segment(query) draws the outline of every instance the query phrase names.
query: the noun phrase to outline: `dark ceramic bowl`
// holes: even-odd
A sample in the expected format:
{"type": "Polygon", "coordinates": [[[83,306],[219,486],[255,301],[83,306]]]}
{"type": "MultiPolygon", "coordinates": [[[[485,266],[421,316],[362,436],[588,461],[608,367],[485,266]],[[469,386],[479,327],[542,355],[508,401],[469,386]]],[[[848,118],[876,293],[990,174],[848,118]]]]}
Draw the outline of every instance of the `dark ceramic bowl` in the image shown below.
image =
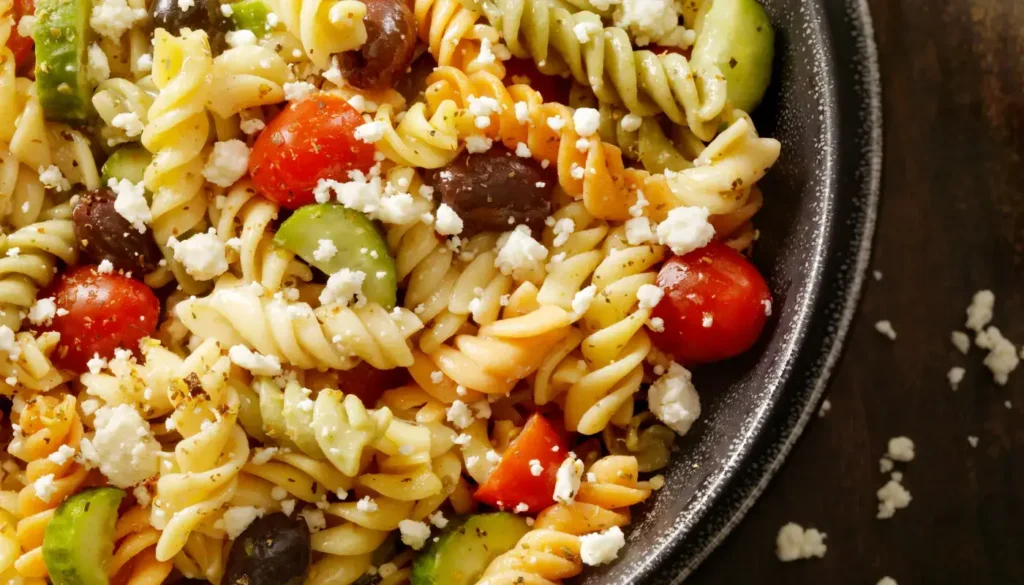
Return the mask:
{"type": "Polygon", "coordinates": [[[880,91],[873,32],[865,0],[763,0],[776,30],[776,57],[772,87],[754,116],[760,134],[778,138],[783,144],[781,159],[762,183],[766,206],[755,219],[761,232],[754,259],[766,276],[775,298],[774,314],[761,344],[744,357],[694,374],[704,413],[691,432],[681,440],[664,488],[636,515],[619,562],[606,570],[590,572],[582,582],[591,585],[634,584],[657,585],[677,582],[690,574],[738,522],[760,494],[816,410],[856,306],[868,259],[877,201],[881,159],[880,91]]]}

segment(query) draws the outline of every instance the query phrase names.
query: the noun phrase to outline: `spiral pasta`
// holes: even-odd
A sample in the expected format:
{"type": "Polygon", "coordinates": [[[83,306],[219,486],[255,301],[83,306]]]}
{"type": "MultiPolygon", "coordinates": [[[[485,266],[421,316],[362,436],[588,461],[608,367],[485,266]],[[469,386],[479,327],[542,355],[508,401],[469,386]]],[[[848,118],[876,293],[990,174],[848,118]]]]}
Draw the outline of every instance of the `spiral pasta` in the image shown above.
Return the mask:
{"type": "Polygon", "coordinates": [[[155,548],[161,534],[149,524],[149,510],[142,506],[136,505],[121,514],[115,526],[115,549],[111,560],[109,573],[113,582],[128,585],[160,585],[171,572],[173,565],[170,561],[157,561],[155,553],[155,548]]]}
{"type": "Polygon", "coordinates": [[[19,510],[21,518],[17,526],[17,536],[22,552],[13,567],[24,578],[46,578],[48,574],[43,558],[41,547],[45,528],[53,516],[55,508],[65,499],[76,492],[86,480],[89,471],[70,457],[58,458],[59,463],[50,457],[63,446],[78,450],[85,429],[76,411],[75,396],[65,394],[62,399],[51,396],[40,396],[30,400],[18,418],[20,432],[7,448],[10,453],[26,463],[26,486],[19,494],[19,510]]]}
{"type": "Polygon", "coordinates": [[[151,208],[154,237],[162,249],[169,269],[161,270],[146,278],[152,286],[166,284],[173,275],[183,289],[194,294],[205,287],[191,278],[173,258],[173,253],[166,245],[168,240],[202,228],[206,214],[207,200],[204,185],[202,152],[209,136],[209,121],[205,109],[209,88],[207,80],[212,70],[212,57],[206,34],[201,31],[183,31],[179,38],[159,28],[154,36],[154,60],[153,81],[160,91],[148,112],[148,122],[142,134],[142,144],[155,156],[145,172],[145,186],[154,194],[151,208]]]}
{"type": "Polygon", "coordinates": [[[396,128],[393,123],[393,108],[386,104],[380,107],[373,120],[385,126],[386,130],[381,140],[376,143],[377,148],[387,159],[400,165],[431,169],[439,168],[452,161],[459,153],[459,138],[454,125],[457,106],[453,101],[438,105],[428,119],[425,104],[417,103],[410,107],[396,128]]]}
{"type": "Polygon", "coordinates": [[[223,52],[213,60],[212,75],[208,97],[208,108],[222,118],[229,118],[245,109],[278,103],[284,100],[284,85],[289,79],[290,74],[287,63],[274,51],[262,46],[239,46],[223,52]]]}
{"type": "Polygon", "coordinates": [[[366,42],[367,34],[363,19],[366,14],[365,4],[356,0],[276,0],[276,11],[288,31],[300,40],[307,57],[314,65],[322,70],[330,68],[330,59],[335,54],[356,49],[366,42]]]}
{"type": "Polygon", "coordinates": [[[16,63],[13,53],[7,46],[7,42],[16,24],[13,12],[13,0],[0,0],[0,143],[5,144],[10,142],[15,129],[15,121],[19,112],[17,101],[16,76],[16,63]]]}
{"type": "Polygon", "coordinates": [[[67,381],[67,374],[58,369],[50,359],[58,344],[60,336],[54,332],[35,334],[27,332],[20,332],[15,337],[18,349],[17,356],[6,353],[6,359],[0,360],[0,394],[10,396],[18,392],[26,391],[31,394],[50,391],[67,381]]]}
{"type": "Polygon", "coordinates": [[[503,79],[505,70],[501,62],[492,51],[500,42],[498,31],[492,27],[478,22],[482,18],[481,14],[467,7],[458,0],[415,0],[414,8],[420,40],[428,44],[428,50],[439,65],[456,67],[468,72],[486,70],[503,79]]]}
{"type": "Polygon", "coordinates": [[[422,327],[420,320],[410,311],[400,308],[391,313],[373,302],[361,307],[324,306],[314,310],[306,303],[288,301],[281,297],[260,294],[230,276],[220,278],[214,292],[206,297],[189,299],[176,306],[176,314],[192,333],[203,339],[214,338],[226,346],[245,345],[265,355],[277,356],[281,362],[304,368],[351,369],[362,360],[379,369],[409,366],[413,360],[407,339],[422,327]]]}
{"type": "Polygon", "coordinates": [[[92,98],[94,108],[104,123],[99,135],[111,146],[139,140],[143,129],[148,121],[148,112],[157,91],[150,78],[144,78],[137,83],[121,78],[112,78],[99,84],[92,98]]]}
{"type": "Polygon", "coordinates": [[[312,279],[312,273],[308,266],[296,259],[294,254],[273,244],[272,222],[278,217],[279,205],[257,194],[250,181],[243,180],[231,187],[220,206],[210,209],[211,219],[216,211],[217,218],[211,222],[216,226],[218,237],[226,243],[237,237],[237,260],[232,256],[231,265],[245,282],[257,282],[267,291],[273,293],[285,286],[293,285],[298,281],[308,281],[312,279]]]}
{"type": "Polygon", "coordinates": [[[55,220],[37,222],[18,230],[0,240],[0,250],[3,254],[0,258],[0,323],[15,330],[19,327],[24,313],[35,303],[37,290],[49,284],[56,272],[58,261],[74,265],[78,256],[78,248],[71,220],[55,220]]]}
{"type": "Polygon", "coordinates": [[[175,447],[173,456],[157,482],[150,518],[152,524],[162,531],[155,551],[157,561],[169,561],[184,548],[192,532],[211,525],[224,504],[230,501],[237,486],[237,476],[248,458],[249,448],[245,432],[236,424],[239,398],[228,381],[230,364],[215,341],[209,340],[199,346],[175,373],[174,388],[170,398],[176,409],[170,418],[183,438],[175,447]]]}

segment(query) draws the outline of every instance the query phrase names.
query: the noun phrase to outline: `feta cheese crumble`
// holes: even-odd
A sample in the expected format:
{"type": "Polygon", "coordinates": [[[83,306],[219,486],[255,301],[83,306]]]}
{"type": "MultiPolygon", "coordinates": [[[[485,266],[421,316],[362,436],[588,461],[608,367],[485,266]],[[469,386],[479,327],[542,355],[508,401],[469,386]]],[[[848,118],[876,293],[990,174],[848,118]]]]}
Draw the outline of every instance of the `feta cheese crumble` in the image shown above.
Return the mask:
{"type": "Polygon", "coordinates": [[[906,508],[910,503],[912,499],[910,492],[903,487],[896,479],[892,479],[876,492],[879,501],[878,506],[878,512],[876,516],[879,519],[888,519],[893,517],[896,510],[906,508]]]}
{"type": "Polygon", "coordinates": [[[337,254],[338,250],[333,241],[329,239],[319,239],[317,248],[314,250],[313,255],[314,259],[318,262],[326,262],[332,259],[337,254]]]}
{"type": "Polygon", "coordinates": [[[111,178],[108,182],[108,186],[116,197],[114,204],[115,211],[131,224],[139,233],[145,233],[147,224],[152,222],[152,214],[145,196],[145,189],[143,183],[134,184],[126,179],[119,180],[111,178]]]}
{"type": "Polygon", "coordinates": [[[657,233],[660,244],[666,245],[677,255],[682,255],[705,246],[711,241],[715,234],[713,226],[708,222],[709,212],[706,207],[689,207],[683,206],[671,210],[665,220],[657,226],[657,233]]]}
{"type": "Polygon", "coordinates": [[[498,252],[494,265],[506,276],[510,275],[517,280],[523,280],[528,273],[542,269],[544,260],[548,257],[548,251],[546,247],[532,237],[530,228],[524,225],[520,225],[515,230],[505,233],[498,241],[498,252]]]}
{"type": "Polygon", "coordinates": [[[827,551],[824,541],[827,535],[813,528],[805,529],[798,524],[791,522],[781,527],[776,538],[776,556],[780,561],[787,562],[817,557],[822,559],[827,551]]]}
{"type": "Polygon", "coordinates": [[[573,501],[580,487],[581,478],[584,471],[584,464],[574,454],[570,454],[570,456],[562,462],[556,473],[556,482],[553,495],[555,501],[567,504],[573,501]]]}
{"type": "Polygon", "coordinates": [[[230,539],[236,539],[251,523],[264,514],[264,510],[251,506],[234,506],[227,509],[222,516],[222,523],[225,531],[230,539]]]}
{"type": "Polygon", "coordinates": [[[273,376],[280,375],[282,371],[280,360],[277,356],[269,355],[265,356],[257,352],[251,350],[247,347],[243,345],[235,345],[230,348],[229,355],[231,362],[249,371],[254,375],[273,376]]]}
{"type": "Polygon", "coordinates": [[[362,294],[362,287],[366,277],[365,273],[359,270],[354,271],[344,268],[329,277],[325,287],[319,295],[319,300],[322,305],[328,305],[336,303],[346,306],[355,298],[357,307],[365,303],[365,298],[362,294]]]}
{"type": "Polygon", "coordinates": [[[915,456],[915,446],[912,440],[904,436],[900,436],[889,439],[888,444],[887,454],[889,458],[895,461],[905,462],[909,462],[913,460],[915,456]]]}
{"type": "Polygon", "coordinates": [[[222,187],[230,187],[247,173],[250,150],[247,145],[240,140],[234,139],[215,143],[207,163],[203,170],[203,175],[209,182],[222,187]]]}
{"type": "Polygon", "coordinates": [[[446,419],[457,427],[463,429],[469,426],[473,423],[474,419],[473,413],[466,404],[466,403],[460,400],[455,400],[446,412],[446,419]]]}
{"type": "Polygon", "coordinates": [[[604,531],[580,536],[580,556],[585,565],[596,566],[612,562],[617,558],[619,552],[625,543],[624,534],[618,526],[614,526],[604,531]]]}
{"type": "Polygon", "coordinates": [[[147,421],[142,418],[136,410],[129,405],[121,404],[113,406],[103,406],[95,412],[95,434],[82,440],[80,448],[83,458],[98,467],[113,485],[126,489],[157,474],[161,446],[156,440],[147,421]]]}
{"type": "Polygon", "coordinates": [[[211,228],[208,232],[196,234],[182,241],[177,240],[173,235],[168,241],[167,246],[174,251],[174,259],[182,263],[187,273],[197,280],[202,281],[211,280],[224,273],[228,270],[229,266],[227,261],[225,244],[218,236],[215,229],[211,228]]]}
{"type": "Polygon", "coordinates": [[[897,334],[890,321],[888,320],[881,320],[875,323],[874,327],[876,331],[891,340],[895,340],[897,338],[897,334]]]}
{"type": "Polygon", "coordinates": [[[992,320],[995,300],[995,294],[990,290],[980,290],[973,296],[971,304],[967,307],[966,312],[967,317],[965,325],[968,329],[979,332],[992,320]]]}
{"type": "Polygon", "coordinates": [[[673,362],[669,367],[668,371],[652,384],[648,392],[648,399],[650,410],[660,420],[680,435],[685,435],[700,415],[701,409],[698,395],[692,381],[690,372],[682,366],[673,362]]]}
{"type": "Polygon", "coordinates": [[[423,547],[430,536],[430,528],[426,523],[412,520],[404,519],[399,522],[399,528],[402,542],[415,550],[419,550],[423,547]]]}

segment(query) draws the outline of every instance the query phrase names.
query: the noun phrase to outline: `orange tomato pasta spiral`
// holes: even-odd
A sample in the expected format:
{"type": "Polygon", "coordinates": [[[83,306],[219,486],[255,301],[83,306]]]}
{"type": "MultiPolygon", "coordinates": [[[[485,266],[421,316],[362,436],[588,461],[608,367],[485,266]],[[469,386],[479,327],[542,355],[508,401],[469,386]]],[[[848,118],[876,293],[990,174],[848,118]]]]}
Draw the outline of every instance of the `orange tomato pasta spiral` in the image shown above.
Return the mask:
{"type": "Polygon", "coordinates": [[[121,515],[116,524],[114,537],[115,549],[111,560],[109,574],[114,585],[160,585],[170,573],[174,565],[169,561],[157,561],[155,549],[161,533],[151,526],[149,520],[149,510],[142,506],[136,505],[121,515]]]}
{"type": "Polygon", "coordinates": [[[17,526],[17,535],[23,552],[15,563],[16,571],[25,578],[46,578],[48,574],[43,558],[41,548],[45,529],[59,504],[80,489],[87,478],[88,470],[70,457],[62,456],[54,458],[64,462],[58,463],[49,458],[64,446],[78,451],[84,432],[83,424],[76,411],[76,398],[68,393],[62,399],[52,396],[39,396],[29,401],[19,417],[20,432],[11,443],[8,449],[11,454],[26,462],[26,486],[19,494],[20,521],[17,526]],[[35,483],[41,480],[47,483],[52,482],[52,489],[40,494],[35,483]]]}
{"type": "Polygon", "coordinates": [[[414,9],[420,39],[428,45],[430,53],[440,65],[456,67],[467,72],[486,71],[499,77],[504,77],[505,69],[501,61],[487,51],[482,51],[482,45],[496,46],[500,40],[497,30],[486,24],[478,23],[484,16],[466,7],[458,0],[415,0],[414,9]]]}

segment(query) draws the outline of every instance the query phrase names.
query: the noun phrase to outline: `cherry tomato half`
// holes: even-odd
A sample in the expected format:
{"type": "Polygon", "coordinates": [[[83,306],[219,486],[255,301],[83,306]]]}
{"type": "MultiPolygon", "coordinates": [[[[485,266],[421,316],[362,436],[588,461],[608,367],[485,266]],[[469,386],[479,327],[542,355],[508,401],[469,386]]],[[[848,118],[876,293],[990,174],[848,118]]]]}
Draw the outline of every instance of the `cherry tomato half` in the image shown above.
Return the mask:
{"type": "MultiPolygon", "coordinates": [[[[34,66],[34,42],[31,36],[25,37],[18,34],[17,26],[13,26],[7,41],[7,46],[14,55],[17,74],[22,76],[27,75],[34,66]]],[[[24,15],[33,15],[35,9],[34,0],[15,0],[13,8],[13,23],[16,25],[24,15]]]]}
{"type": "Polygon", "coordinates": [[[375,405],[383,393],[387,390],[401,386],[409,381],[409,376],[406,368],[398,368],[387,370],[381,370],[361,361],[355,368],[341,373],[338,377],[338,389],[345,394],[354,394],[368,407],[375,405]]]}
{"type": "Polygon", "coordinates": [[[666,261],[656,281],[666,294],[652,312],[652,317],[664,320],[664,332],[651,332],[654,344],[683,364],[690,365],[720,361],[743,353],[753,345],[761,334],[771,309],[771,294],[761,274],[744,256],[720,242],[713,242],[706,247],[666,261]]]}
{"type": "Polygon", "coordinates": [[[568,103],[571,81],[567,79],[543,74],[536,67],[532,60],[513,58],[504,62],[506,70],[506,83],[515,84],[526,84],[540,93],[545,102],[568,103]]]}
{"type": "Polygon", "coordinates": [[[54,362],[58,367],[80,373],[88,371],[87,362],[95,355],[105,359],[113,358],[115,349],[124,348],[137,352],[140,339],[154,334],[160,310],[159,300],[146,285],[129,277],[114,273],[100,273],[95,266],[83,266],[68,270],[40,294],[40,298],[53,297],[59,313],[45,329],[60,332],[60,343],[54,355],[54,362]]]}
{"type": "Polygon", "coordinates": [[[366,172],[373,166],[374,146],[354,137],[355,130],[365,122],[360,114],[340,96],[318,92],[299,101],[292,102],[269,123],[255,142],[249,158],[249,169],[254,186],[266,197],[289,209],[294,209],[314,202],[313,189],[321,179],[348,181],[348,171],[355,170],[366,172]]]}
{"type": "Polygon", "coordinates": [[[521,433],[510,445],[484,484],[480,486],[474,495],[474,499],[495,507],[512,509],[521,504],[526,504],[531,512],[537,512],[554,503],[553,494],[558,468],[567,456],[566,444],[555,428],[542,415],[534,414],[528,420],[521,433]],[[538,462],[542,470],[540,475],[534,475],[531,470],[534,459],[538,462]]]}

